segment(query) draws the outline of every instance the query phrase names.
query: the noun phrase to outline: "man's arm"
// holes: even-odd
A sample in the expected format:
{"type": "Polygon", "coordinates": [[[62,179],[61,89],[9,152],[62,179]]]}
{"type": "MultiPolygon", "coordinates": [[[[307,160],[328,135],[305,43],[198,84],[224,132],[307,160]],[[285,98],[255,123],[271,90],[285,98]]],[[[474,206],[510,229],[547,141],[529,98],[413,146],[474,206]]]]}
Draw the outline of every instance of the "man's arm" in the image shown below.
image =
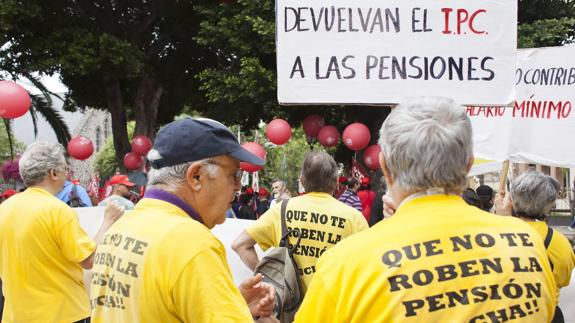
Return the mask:
{"type": "MultiPolygon", "coordinates": [[[[123,215],[124,209],[110,202],[106,207],[104,215],[104,219],[102,224],[99,230],[93,239],[97,246],[103,239],[105,232],[123,215]]],[[[95,252],[92,253],[92,254],[79,263],[82,268],[87,270],[92,268],[93,264],[93,260],[95,252]]]]}
{"type": "Polygon", "coordinates": [[[254,271],[259,262],[259,259],[257,254],[255,248],[256,241],[248,234],[246,230],[243,230],[240,234],[232,243],[232,249],[236,252],[247,267],[254,271]]]}

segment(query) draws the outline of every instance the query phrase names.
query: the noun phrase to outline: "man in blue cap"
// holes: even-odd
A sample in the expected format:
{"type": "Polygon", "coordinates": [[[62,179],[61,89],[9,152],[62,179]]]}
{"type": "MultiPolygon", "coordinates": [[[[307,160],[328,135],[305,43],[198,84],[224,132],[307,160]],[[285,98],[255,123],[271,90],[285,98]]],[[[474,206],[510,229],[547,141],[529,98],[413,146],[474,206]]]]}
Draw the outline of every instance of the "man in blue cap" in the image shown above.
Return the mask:
{"type": "Polygon", "coordinates": [[[271,315],[274,304],[274,290],[258,276],[245,280],[238,289],[234,285],[226,259],[224,245],[209,231],[217,224],[223,223],[226,218],[225,213],[233,200],[235,191],[239,190],[242,172],[239,168],[240,160],[262,166],[264,161],[240,147],[235,136],[221,123],[208,119],[183,119],[168,124],[158,132],[153,149],[147,154],[153,168],[149,173],[146,194],[125,219],[110,229],[97,251],[91,287],[92,322],[205,322],[212,321],[249,322],[254,317],[265,317],[271,315]]]}

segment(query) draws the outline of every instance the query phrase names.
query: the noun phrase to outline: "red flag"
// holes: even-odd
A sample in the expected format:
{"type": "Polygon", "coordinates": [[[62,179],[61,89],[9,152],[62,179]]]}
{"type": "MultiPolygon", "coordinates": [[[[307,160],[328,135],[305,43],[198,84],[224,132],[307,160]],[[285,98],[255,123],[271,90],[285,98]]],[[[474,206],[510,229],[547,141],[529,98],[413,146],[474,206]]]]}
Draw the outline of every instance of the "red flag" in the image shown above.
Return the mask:
{"type": "Polygon", "coordinates": [[[361,165],[355,157],[352,157],[352,170],[351,174],[353,178],[355,178],[359,181],[361,181],[364,177],[368,177],[368,173],[366,171],[361,165]]]}

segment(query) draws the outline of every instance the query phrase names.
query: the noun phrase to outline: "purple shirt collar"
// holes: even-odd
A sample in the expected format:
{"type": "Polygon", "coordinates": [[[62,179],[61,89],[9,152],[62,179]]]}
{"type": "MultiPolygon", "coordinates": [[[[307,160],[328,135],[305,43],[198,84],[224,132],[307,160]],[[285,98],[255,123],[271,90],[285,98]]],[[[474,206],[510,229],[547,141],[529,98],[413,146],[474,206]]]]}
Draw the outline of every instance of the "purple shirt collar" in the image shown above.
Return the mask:
{"type": "Polygon", "coordinates": [[[198,213],[189,205],[176,195],[163,190],[151,188],[146,191],[143,198],[149,198],[161,200],[168,203],[172,204],[176,206],[188,214],[192,218],[197,221],[203,224],[202,220],[198,213]]]}

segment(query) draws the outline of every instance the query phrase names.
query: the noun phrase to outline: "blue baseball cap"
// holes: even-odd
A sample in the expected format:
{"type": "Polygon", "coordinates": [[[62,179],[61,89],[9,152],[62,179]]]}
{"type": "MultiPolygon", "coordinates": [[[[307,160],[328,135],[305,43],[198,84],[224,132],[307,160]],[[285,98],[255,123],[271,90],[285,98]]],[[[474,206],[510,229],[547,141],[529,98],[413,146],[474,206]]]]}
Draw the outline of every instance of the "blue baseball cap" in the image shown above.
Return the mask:
{"type": "Polygon", "coordinates": [[[165,167],[204,159],[221,155],[228,155],[241,161],[260,166],[264,165],[265,161],[247,150],[241,147],[233,133],[225,126],[219,122],[211,119],[203,118],[186,118],[169,123],[160,129],[156,136],[153,147],[148,156],[153,168],[159,169],[165,167]]]}

